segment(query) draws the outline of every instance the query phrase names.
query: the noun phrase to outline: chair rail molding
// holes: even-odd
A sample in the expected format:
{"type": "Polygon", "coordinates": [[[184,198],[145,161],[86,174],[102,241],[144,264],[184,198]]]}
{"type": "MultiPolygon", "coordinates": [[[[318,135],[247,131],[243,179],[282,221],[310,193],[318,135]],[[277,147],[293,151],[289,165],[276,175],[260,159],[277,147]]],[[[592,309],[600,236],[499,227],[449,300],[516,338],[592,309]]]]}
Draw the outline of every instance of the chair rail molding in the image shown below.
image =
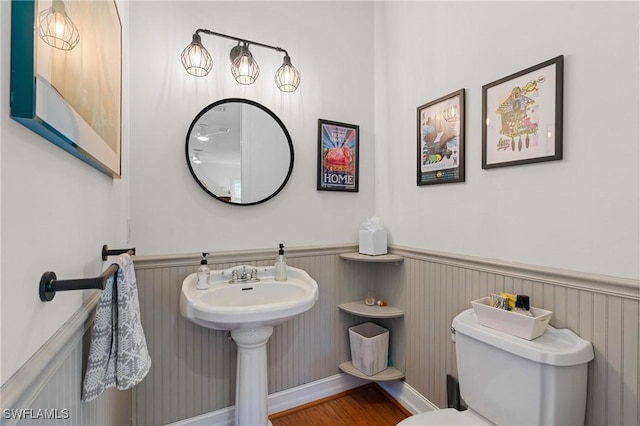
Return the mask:
{"type": "Polygon", "coordinates": [[[606,275],[602,275],[542,266],[477,257],[467,255],[448,253],[409,247],[389,245],[390,252],[409,258],[425,261],[432,261],[441,264],[456,266],[468,269],[518,278],[583,290],[587,290],[598,293],[634,299],[640,299],[640,280],[606,275]]]}

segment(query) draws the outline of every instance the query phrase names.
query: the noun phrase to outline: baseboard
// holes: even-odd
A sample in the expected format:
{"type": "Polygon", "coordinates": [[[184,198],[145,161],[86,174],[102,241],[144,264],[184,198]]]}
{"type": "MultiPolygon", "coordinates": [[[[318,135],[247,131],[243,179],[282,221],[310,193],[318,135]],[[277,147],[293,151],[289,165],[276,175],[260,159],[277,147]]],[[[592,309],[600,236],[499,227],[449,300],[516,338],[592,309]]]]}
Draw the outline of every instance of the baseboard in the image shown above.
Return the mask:
{"type": "Polygon", "coordinates": [[[400,404],[413,414],[431,411],[440,409],[404,381],[387,381],[385,382],[378,382],[379,386],[392,397],[397,400],[400,404]]]}
{"type": "MultiPolygon", "coordinates": [[[[340,373],[323,379],[289,389],[268,395],[268,409],[269,415],[283,411],[343,392],[368,383],[368,381],[361,379],[342,373],[340,373]]],[[[172,423],[166,426],[229,426],[233,425],[235,416],[235,407],[231,406],[198,416],[172,423]]]]}
{"type": "Polygon", "coordinates": [[[289,389],[269,395],[269,414],[281,412],[305,404],[343,392],[368,383],[369,381],[357,378],[344,373],[340,373],[323,379],[289,389]]]}

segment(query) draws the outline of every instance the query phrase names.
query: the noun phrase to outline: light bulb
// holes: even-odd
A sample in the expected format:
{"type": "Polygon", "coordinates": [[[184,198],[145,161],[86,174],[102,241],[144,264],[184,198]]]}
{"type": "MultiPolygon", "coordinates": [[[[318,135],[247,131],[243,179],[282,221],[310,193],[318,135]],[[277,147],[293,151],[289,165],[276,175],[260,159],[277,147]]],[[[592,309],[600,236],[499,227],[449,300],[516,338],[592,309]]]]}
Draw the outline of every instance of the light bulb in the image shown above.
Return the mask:
{"type": "Polygon", "coordinates": [[[61,38],[64,34],[65,29],[64,18],[60,13],[55,13],[54,15],[55,29],[55,33],[57,38],[61,38]]]}

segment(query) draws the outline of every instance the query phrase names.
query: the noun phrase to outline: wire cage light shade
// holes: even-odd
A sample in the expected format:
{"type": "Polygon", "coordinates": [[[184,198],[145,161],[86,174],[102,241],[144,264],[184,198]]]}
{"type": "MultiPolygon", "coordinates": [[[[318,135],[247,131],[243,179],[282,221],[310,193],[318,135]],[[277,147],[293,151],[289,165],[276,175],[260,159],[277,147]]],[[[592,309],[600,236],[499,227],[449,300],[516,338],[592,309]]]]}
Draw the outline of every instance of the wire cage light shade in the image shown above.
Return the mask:
{"type": "Polygon", "coordinates": [[[239,84],[248,85],[253,84],[259,76],[260,70],[249,49],[247,44],[240,46],[239,55],[234,59],[231,65],[231,71],[234,78],[239,84]]]}
{"type": "Polygon", "coordinates": [[[275,81],[277,86],[281,91],[286,92],[291,92],[295,91],[298,87],[300,83],[300,75],[297,69],[292,65],[290,57],[287,55],[285,55],[282,66],[276,71],[275,77],[275,81]]]}
{"type": "Polygon", "coordinates": [[[206,76],[211,70],[213,66],[213,61],[211,56],[202,44],[200,35],[194,34],[191,43],[182,51],[181,56],[182,65],[188,73],[194,76],[201,77],[206,76]]]}
{"type": "Polygon", "coordinates": [[[42,11],[38,15],[38,36],[47,44],[58,49],[68,51],[74,48],[79,43],[79,32],[76,26],[66,13],[64,5],[61,0],[54,0],[51,7],[42,11]]]}

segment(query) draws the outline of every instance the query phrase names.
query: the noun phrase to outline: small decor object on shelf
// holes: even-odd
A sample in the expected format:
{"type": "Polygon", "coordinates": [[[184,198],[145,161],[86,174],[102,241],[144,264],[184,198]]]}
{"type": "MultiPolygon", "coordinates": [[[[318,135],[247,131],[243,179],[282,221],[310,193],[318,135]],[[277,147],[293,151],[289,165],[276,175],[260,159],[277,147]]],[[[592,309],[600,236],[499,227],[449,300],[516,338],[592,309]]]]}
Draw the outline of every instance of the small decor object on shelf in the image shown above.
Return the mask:
{"type": "Polygon", "coordinates": [[[376,216],[369,218],[362,224],[363,228],[359,232],[359,253],[361,254],[377,256],[378,255],[383,255],[387,254],[387,232],[382,225],[381,220],[376,216]]]}
{"type": "Polygon", "coordinates": [[[318,124],[318,154],[317,177],[317,190],[358,192],[359,160],[359,126],[319,119],[318,124]]]}
{"type": "Polygon", "coordinates": [[[482,119],[482,169],[556,160],[562,160],[563,106],[563,55],[547,61],[483,86],[482,119]]]}
{"type": "Polygon", "coordinates": [[[445,183],[465,182],[465,90],[464,88],[423,105],[417,108],[417,186],[445,183]]]}
{"type": "Polygon", "coordinates": [[[366,306],[374,306],[376,302],[376,300],[374,296],[370,294],[368,294],[365,298],[364,302],[366,306]]]}

